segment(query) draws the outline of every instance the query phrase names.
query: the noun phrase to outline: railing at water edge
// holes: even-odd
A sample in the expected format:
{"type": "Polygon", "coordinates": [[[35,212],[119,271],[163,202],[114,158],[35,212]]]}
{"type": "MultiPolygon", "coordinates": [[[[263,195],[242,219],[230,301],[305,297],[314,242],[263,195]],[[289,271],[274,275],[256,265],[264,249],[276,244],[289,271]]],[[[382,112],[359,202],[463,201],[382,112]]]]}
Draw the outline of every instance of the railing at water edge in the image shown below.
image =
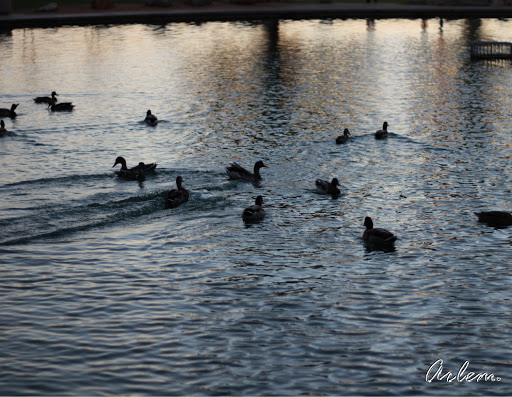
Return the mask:
{"type": "Polygon", "coordinates": [[[512,59],[512,43],[508,42],[475,42],[471,44],[470,51],[471,58],[478,59],[512,59]]]}

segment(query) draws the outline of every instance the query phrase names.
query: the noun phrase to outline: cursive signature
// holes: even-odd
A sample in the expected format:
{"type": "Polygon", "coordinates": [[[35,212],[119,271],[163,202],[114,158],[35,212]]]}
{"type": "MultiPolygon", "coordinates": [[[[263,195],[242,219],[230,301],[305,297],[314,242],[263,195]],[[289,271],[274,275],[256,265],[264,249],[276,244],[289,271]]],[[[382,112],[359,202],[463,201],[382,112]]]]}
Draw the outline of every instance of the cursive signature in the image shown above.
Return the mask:
{"type": "Polygon", "coordinates": [[[483,372],[466,372],[469,365],[469,361],[465,361],[459,369],[455,376],[451,371],[443,372],[443,360],[438,358],[429,368],[424,379],[430,383],[436,380],[440,381],[453,382],[455,381],[460,382],[471,382],[475,381],[478,382],[482,381],[487,382],[500,382],[501,378],[491,373],[483,372]]]}

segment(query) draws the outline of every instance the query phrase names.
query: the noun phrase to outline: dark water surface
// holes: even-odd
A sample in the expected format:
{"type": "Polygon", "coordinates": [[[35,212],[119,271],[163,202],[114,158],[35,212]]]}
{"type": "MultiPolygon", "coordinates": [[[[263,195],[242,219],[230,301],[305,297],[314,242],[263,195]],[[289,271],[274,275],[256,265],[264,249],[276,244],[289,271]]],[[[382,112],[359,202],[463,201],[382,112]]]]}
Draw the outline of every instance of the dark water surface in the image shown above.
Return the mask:
{"type": "Polygon", "coordinates": [[[73,27],[16,30],[0,37],[0,108],[20,103],[16,120],[4,119],[10,133],[0,141],[0,394],[75,395],[511,395],[512,228],[496,229],[478,223],[473,210],[511,210],[512,108],[512,63],[470,61],[468,45],[475,40],[512,41],[512,21],[486,20],[479,21],[397,20],[270,21],[263,23],[223,23],[73,27]],[[468,371],[493,373],[500,381],[425,381],[428,368],[438,359],[444,360],[443,375],[469,361],[468,371]],[[365,215],[400,236],[393,251],[368,250],[361,240],[365,215]],[[120,154],[133,166],[141,161],[158,163],[157,173],[141,183],[116,179],[112,165],[120,154]],[[228,180],[223,168],[233,160],[249,167],[258,159],[268,164],[258,185],[228,180]],[[50,113],[31,99],[54,91],[77,106],[72,113],[50,113]],[[164,209],[164,198],[179,174],[192,194],[189,202],[175,209],[164,209]],[[240,213],[263,194],[268,213],[263,222],[245,227],[240,213]],[[336,199],[314,193],[314,180],[335,178],[343,183],[342,195],[336,199]],[[387,120],[391,134],[386,141],[375,140],[373,133],[387,120]],[[156,127],[147,127],[142,121],[148,108],[162,120],[156,127]],[[346,145],[336,145],[334,139],[349,127],[353,137],[346,145]]]}

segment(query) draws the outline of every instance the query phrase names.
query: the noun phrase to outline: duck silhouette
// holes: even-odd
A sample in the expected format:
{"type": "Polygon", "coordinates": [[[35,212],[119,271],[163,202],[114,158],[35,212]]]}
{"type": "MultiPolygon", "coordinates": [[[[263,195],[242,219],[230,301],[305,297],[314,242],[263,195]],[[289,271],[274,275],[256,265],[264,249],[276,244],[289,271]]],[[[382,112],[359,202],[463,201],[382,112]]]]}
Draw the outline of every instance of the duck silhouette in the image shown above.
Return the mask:
{"type": "Polygon", "coordinates": [[[256,197],[255,204],[245,208],[242,214],[242,218],[244,222],[256,222],[263,219],[265,216],[265,211],[263,207],[262,208],[263,202],[263,197],[260,195],[256,197]]]}
{"type": "Polygon", "coordinates": [[[257,161],[254,166],[253,173],[247,170],[235,162],[231,163],[230,166],[226,167],[226,171],[230,179],[237,179],[252,182],[256,182],[261,180],[262,178],[260,174],[260,169],[267,166],[261,161],[257,161]]]}
{"type": "Polygon", "coordinates": [[[151,110],[147,110],[146,116],[144,122],[145,120],[145,123],[151,126],[156,126],[158,122],[158,120],[156,116],[151,113],[151,110]]]}
{"type": "Polygon", "coordinates": [[[503,227],[512,225],[512,215],[510,212],[500,211],[484,211],[482,212],[477,212],[473,213],[478,217],[479,222],[485,223],[490,226],[499,227],[503,227]]]}
{"type": "Polygon", "coordinates": [[[16,115],[15,109],[20,105],[18,104],[12,104],[10,109],[4,108],[0,108],[0,117],[3,117],[16,118],[17,114],[16,115]]]}
{"type": "Polygon", "coordinates": [[[382,129],[375,132],[375,138],[378,139],[383,139],[387,137],[388,135],[387,126],[388,128],[388,123],[384,121],[382,129]]]}
{"type": "Polygon", "coordinates": [[[340,184],[337,178],[333,178],[330,182],[320,179],[316,179],[315,184],[317,193],[323,194],[334,195],[338,195],[341,193],[339,188],[340,184]]]}
{"type": "Polygon", "coordinates": [[[188,191],[182,186],[183,179],[180,175],[176,179],[176,189],[169,190],[166,200],[166,208],[174,208],[188,201],[190,195],[188,191]]]}
{"type": "Polygon", "coordinates": [[[392,246],[397,239],[395,235],[389,231],[385,229],[379,228],[374,228],[373,223],[371,217],[365,217],[364,222],[365,230],[362,237],[364,241],[370,244],[381,246],[392,246]]]}
{"type": "Polygon", "coordinates": [[[54,91],[53,90],[50,97],[38,97],[34,98],[34,102],[37,103],[54,104],[59,100],[55,97],[59,95],[54,91]]]}
{"type": "Polygon", "coordinates": [[[336,144],[342,144],[348,141],[349,138],[351,134],[350,133],[348,128],[345,128],[344,131],[343,135],[338,136],[336,139],[336,144]]]}

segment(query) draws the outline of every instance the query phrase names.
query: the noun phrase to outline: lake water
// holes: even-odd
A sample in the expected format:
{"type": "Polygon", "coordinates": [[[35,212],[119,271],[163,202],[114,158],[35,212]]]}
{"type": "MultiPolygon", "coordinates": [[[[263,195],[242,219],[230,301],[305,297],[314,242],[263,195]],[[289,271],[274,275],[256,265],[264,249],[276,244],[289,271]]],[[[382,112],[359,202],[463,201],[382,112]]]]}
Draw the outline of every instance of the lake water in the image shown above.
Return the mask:
{"type": "Polygon", "coordinates": [[[19,102],[17,119],[3,118],[10,134],[0,139],[0,394],[69,395],[511,395],[512,228],[496,229],[477,222],[473,210],[510,210],[512,171],[512,65],[510,61],[471,61],[468,44],[476,40],[512,41],[512,20],[412,20],[334,20],[242,22],[190,24],[98,26],[16,30],[0,36],[0,108],[19,102]],[[371,250],[361,240],[364,216],[399,236],[394,250],[371,250]],[[466,360],[469,372],[494,374],[499,381],[425,381],[430,365],[443,359],[443,372],[456,374],[466,360]],[[141,161],[158,163],[157,172],[141,183],[117,178],[112,167],[117,156],[124,156],[131,167],[141,161]],[[266,162],[259,185],[228,180],[224,167],[234,160],[249,168],[258,160],[266,162]],[[165,210],[165,195],[180,174],[192,195],[188,203],[165,210]],[[52,113],[32,99],[53,92],[76,105],[74,112],[52,113]],[[268,216],[260,223],[245,226],[240,214],[259,195],[263,195],[268,216]],[[316,194],[313,181],[335,177],[343,184],[339,198],[316,194]],[[155,128],[142,123],[148,108],[161,120],[155,128]],[[352,139],[342,146],[334,143],[345,127],[351,129],[352,139]],[[387,120],[391,136],[381,141],[373,136],[387,120]]]}

